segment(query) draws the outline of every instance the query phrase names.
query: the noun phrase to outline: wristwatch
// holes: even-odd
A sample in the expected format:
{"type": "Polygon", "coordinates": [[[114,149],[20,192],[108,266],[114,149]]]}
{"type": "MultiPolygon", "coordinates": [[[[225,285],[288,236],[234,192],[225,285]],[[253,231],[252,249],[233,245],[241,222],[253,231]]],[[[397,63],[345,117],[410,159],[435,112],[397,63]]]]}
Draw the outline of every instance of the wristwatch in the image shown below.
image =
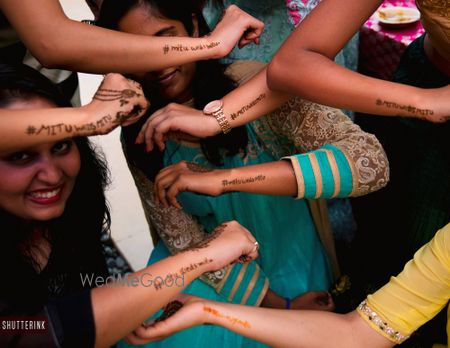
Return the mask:
{"type": "Polygon", "coordinates": [[[231,127],[227,119],[224,114],[223,109],[223,104],[222,100],[215,100],[210,102],[204,107],[203,112],[206,115],[215,117],[223,133],[226,134],[231,131],[231,127]]]}

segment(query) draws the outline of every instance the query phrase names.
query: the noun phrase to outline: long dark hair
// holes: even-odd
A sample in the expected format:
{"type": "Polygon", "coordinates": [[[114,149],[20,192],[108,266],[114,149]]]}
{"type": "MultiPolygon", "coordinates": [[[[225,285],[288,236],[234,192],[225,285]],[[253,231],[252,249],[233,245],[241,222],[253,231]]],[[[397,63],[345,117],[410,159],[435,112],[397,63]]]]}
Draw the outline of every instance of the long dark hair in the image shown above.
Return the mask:
{"type": "MultiPolygon", "coordinates": [[[[13,301],[20,301],[21,306],[27,303],[39,303],[49,297],[60,296],[79,291],[86,287],[81,284],[80,273],[85,273],[106,276],[107,272],[100,239],[102,232],[109,232],[110,216],[104,192],[109,180],[105,159],[97,153],[86,137],[73,139],[80,153],[81,166],[75,185],[66,205],[63,215],[53,220],[42,222],[25,221],[0,208],[0,225],[2,230],[0,236],[0,262],[3,280],[0,292],[1,296],[13,301]],[[51,246],[51,254],[47,265],[42,272],[36,271],[36,262],[23,251],[23,246],[28,244],[32,231],[40,227],[51,246]]],[[[14,101],[30,100],[37,97],[46,99],[60,107],[71,106],[54,84],[35,70],[24,65],[11,65],[0,62],[0,107],[4,108],[14,101]]]]}
{"type": "MultiPolygon", "coordinates": [[[[210,30],[202,14],[202,10],[205,1],[185,0],[104,0],[97,25],[117,30],[119,21],[132,9],[141,6],[148,9],[149,14],[164,17],[182,22],[190,36],[194,30],[192,18],[192,13],[197,17],[200,36],[207,35],[210,30]]],[[[224,72],[227,66],[222,64],[217,60],[197,61],[195,76],[192,82],[194,108],[201,109],[210,101],[221,98],[236,87],[236,82],[226,76],[224,72]]],[[[150,154],[146,153],[143,146],[135,146],[134,141],[141,127],[149,116],[155,111],[165,105],[166,101],[156,99],[154,95],[146,95],[151,103],[151,107],[146,116],[134,125],[124,128],[122,134],[129,160],[134,161],[152,180],[162,167],[162,155],[157,149],[150,154]],[[152,166],[147,165],[152,161],[152,166]]],[[[218,166],[223,165],[223,156],[233,156],[241,151],[245,152],[248,141],[248,135],[245,127],[236,127],[226,135],[221,134],[201,140],[201,148],[208,161],[218,166]]]]}

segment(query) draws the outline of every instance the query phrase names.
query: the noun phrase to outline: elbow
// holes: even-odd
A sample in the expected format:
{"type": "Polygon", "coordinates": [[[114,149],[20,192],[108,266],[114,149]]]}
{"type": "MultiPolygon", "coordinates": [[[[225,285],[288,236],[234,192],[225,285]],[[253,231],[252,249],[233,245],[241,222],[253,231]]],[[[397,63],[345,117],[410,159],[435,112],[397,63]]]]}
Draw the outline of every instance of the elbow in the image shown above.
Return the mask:
{"type": "Polygon", "coordinates": [[[266,76],[268,88],[273,91],[285,91],[286,87],[289,83],[292,76],[292,63],[290,58],[285,56],[281,53],[277,53],[269,64],[267,68],[267,76],[266,76]]]}
{"type": "Polygon", "coordinates": [[[57,39],[49,39],[47,40],[41,40],[38,42],[33,44],[30,50],[32,54],[39,62],[42,66],[48,69],[68,68],[64,62],[67,61],[67,54],[63,48],[67,45],[57,39]]]}
{"type": "Polygon", "coordinates": [[[274,91],[278,90],[282,82],[280,77],[283,76],[283,64],[278,57],[278,55],[276,55],[272,61],[270,63],[267,68],[267,75],[266,77],[267,81],[267,85],[270,90],[274,91]]]}

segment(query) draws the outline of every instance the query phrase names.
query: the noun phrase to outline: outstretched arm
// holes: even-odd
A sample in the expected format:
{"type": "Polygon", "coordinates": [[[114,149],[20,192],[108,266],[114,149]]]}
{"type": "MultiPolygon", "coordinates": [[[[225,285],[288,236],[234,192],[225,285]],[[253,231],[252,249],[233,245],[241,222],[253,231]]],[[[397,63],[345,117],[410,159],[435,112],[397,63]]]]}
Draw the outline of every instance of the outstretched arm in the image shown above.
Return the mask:
{"type": "Polygon", "coordinates": [[[274,57],[268,68],[268,82],[271,89],[294,94],[324,104],[340,108],[344,108],[366,113],[390,116],[406,116],[424,119],[435,122],[445,122],[450,115],[450,106],[448,102],[450,95],[450,86],[432,89],[423,89],[368,77],[339,66],[333,60],[336,55],[376,9],[381,4],[381,0],[324,0],[311,12],[289,37],[274,57]]]}
{"type": "Polygon", "coordinates": [[[0,9],[18,33],[26,46],[44,66],[52,68],[64,68],[70,70],[97,73],[117,72],[128,73],[161,69],[172,66],[185,64],[192,61],[222,57],[228,54],[237,43],[241,46],[257,41],[264,27],[263,23],[250,16],[235,6],[229,6],[224,16],[210,36],[202,38],[187,38],[148,37],[117,32],[84,24],[70,19],[66,16],[57,0],[28,1],[24,0],[0,0],[0,9]],[[176,49],[183,46],[182,50],[176,49]]]}
{"type": "Polygon", "coordinates": [[[214,230],[209,238],[183,252],[160,261],[140,271],[127,276],[128,283],[122,284],[112,284],[95,288],[92,292],[92,301],[93,311],[96,328],[96,347],[110,346],[130,332],[163,306],[186,287],[192,281],[205,272],[219,269],[232,262],[238,260],[243,254],[248,261],[257,257],[257,250],[254,245],[255,239],[248,231],[236,222],[232,221],[221,225],[214,230]]]}
{"type": "MultiPolygon", "coordinates": [[[[246,76],[230,73],[230,77],[241,85],[222,98],[224,115],[232,128],[246,124],[276,109],[292,97],[290,94],[272,91],[268,88],[266,68],[262,62],[242,62],[233,63],[234,70],[247,71],[246,76]]],[[[219,134],[221,129],[215,117],[204,115],[202,111],[182,105],[172,103],[152,114],[143,127],[137,138],[138,143],[145,143],[149,152],[155,145],[162,150],[164,149],[164,142],[172,132],[182,133],[202,138],[219,134]]]]}
{"type": "Polygon", "coordinates": [[[129,80],[118,74],[108,74],[94,96],[93,101],[85,106],[76,108],[56,108],[35,110],[4,108],[0,109],[0,153],[8,152],[51,141],[58,141],[70,137],[106,134],[119,125],[128,125],[138,120],[144,113],[149,105],[143,94],[140,85],[133,81],[129,80]]]}
{"type": "Polygon", "coordinates": [[[355,311],[345,315],[311,310],[283,310],[251,307],[204,300],[200,298],[181,296],[178,301],[184,305],[172,316],[163,321],[157,322],[145,327],[141,327],[127,337],[132,344],[144,344],[150,340],[162,339],[174,333],[196,325],[207,324],[212,324],[224,327],[239,334],[273,347],[303,347],[308,348],[333,346],[339,348],[357,348],[361,347],[374,348],[385,348],[394,346],[393,342],[374,331],[355,311]]]}
{"type": "MultiPolygon", "coordinates": [[[[175,197],[179,192],[188,191],[211,195],[219,195],[223,193],[235,191],[275,195],[285,195],[311,199],[356,196],[365,194],[379,189],[387,184],[389,177],[389,170],[387,158],[378,140],[372,135],[364,132],[339,110],[327,107],[298,98],[294,98],[261,120],[263,123],[254,127],[269,128],[273,131],[272,136],[276,135],[289,140],[299,154],[285,157],[291,161],[279,161],[227,169],[204,168],[192,163],[183,162],[167,167],[160,171],[155,181],[158,197],[164,203],[180,207],[175,197]]],[[[271,135],[262,133],[261,140],[271,135]]]]}

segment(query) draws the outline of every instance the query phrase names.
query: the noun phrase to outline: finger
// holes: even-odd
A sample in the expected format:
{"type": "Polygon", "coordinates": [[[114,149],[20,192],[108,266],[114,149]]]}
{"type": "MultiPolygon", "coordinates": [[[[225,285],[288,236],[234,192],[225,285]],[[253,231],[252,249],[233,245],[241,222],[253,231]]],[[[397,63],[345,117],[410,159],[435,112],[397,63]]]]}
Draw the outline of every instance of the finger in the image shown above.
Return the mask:
{"type": "Polygon", "coordinates": [[[180,188],[176,181],[175,183],[172,184],[168,190],[166,190],[166,195],[168,203],[177,208],[178,209],[182,209],[181,205],[179,203],[176,198],[176,197],[181,190],[180,189],[180,188]]]}
{"type": "Polygon", "coordinates": [[[171,129],[171,123],[170,121],[166,119],[160,123],[155,127],[153,138],[154,141],[161,151],[163,151],[165,147],[165,141],[164,143],[166,133],[168,133],[171,129]]]}
{"type": "Polygon", "coordinates": [[[138,135],[136,139],[137,143],[141,143],[145,141],[148,147],[148,151],[154,150],[153,149],[153,145],[154,145],[152,140],[153,134],[153,130],[157,124],[159,124],[162,120],[162,110],[164,109],[159,109],[152,114],[145,123],[138,135]],[[148,134],[149,132],[147,139],[145,136],[147,131],[148,134]]]}
{"type": "Polygon", "coordinates": [[[152,341],[154,341],[162,339],[166,337],[166,335],[161,334],[161,332],[157,330],[152,330],[153,326],[153,324],[151,324],[147,326],[142,326],[136,329],[133,333],[129,335],[129,339],[133,345],[143,345],[152,341]]]}
{"type": "Polygon", "coordinates": [[[166,196],[166,188],[170,186],[174,180],[169,177],[165,177],[167,178],[162,179],[158,182],[157,189],[157,196],[158,202],[164,206],[166,208],[170,207],[169,206],[166,196]]]}

